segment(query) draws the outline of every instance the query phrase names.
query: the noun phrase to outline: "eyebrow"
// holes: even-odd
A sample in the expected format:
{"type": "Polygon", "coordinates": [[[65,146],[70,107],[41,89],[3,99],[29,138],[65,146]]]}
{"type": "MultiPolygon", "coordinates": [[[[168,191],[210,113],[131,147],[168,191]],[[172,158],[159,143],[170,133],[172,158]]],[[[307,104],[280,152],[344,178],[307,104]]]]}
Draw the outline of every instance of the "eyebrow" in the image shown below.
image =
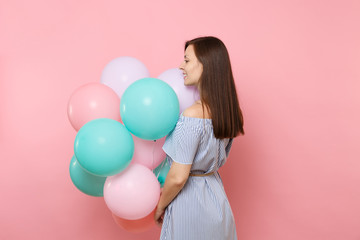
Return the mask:
{"type": "Polygon", "coordinates": [[[188,58],[188,56],[186,55],[184,55],[184,58],[188,58]]]}

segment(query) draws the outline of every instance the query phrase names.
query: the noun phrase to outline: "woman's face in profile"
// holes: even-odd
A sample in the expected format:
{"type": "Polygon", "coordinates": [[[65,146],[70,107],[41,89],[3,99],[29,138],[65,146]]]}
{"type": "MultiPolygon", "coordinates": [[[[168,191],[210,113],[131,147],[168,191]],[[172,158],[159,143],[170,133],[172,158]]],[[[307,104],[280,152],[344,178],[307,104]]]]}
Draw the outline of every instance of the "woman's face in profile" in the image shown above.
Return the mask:
{"type": "Polygon", "coordinates": [[[184,85],[189,86],[197,86],[203,70],[203,67],[196,57],[193,45],[189,45],[186,49],[185,51],[184,60],[181,64],[179,68],[183,71],[184,77],[184,85]]]}

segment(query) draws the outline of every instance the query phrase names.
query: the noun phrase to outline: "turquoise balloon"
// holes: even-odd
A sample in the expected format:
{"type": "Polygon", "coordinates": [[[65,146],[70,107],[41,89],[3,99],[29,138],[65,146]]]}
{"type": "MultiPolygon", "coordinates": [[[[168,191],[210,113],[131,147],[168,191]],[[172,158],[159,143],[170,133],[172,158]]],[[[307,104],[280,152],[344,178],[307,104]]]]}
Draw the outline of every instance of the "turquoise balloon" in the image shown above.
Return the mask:
{"type": "Polygon", "coordinates": [[[170,85],[159,79],[153,78],[143,78],[133,83],[127,88],[122,96],[120,104],[120,112],[123,122],[127,129],[137,137],[148,140],[154,140],[159,139],[167,135],[175,126],[179,116],[179,102],[176,94],[170,85]]]}
{"type": "Polygon", "coordinates": [[[80,129],[75,138],[74,147],[75,156],[80,164],[84,169],[92,174],[100,176],[109,176],[114,175],[122,171],[130,164],[134,151],[134,142],[130,133],[120,122],[111,119],[103,118],[99,118],[91,121],[87,123],[80,129]]]}
{"type": "Polygon", "coordinates": [[[170,165],[168,163],[166,159],[157,167],[153,171],[159,182],[161,186],[162,188],[164,184],[168,173],[170,169],[170,165]]]}
{"type": "Polygon", "coordinates": [[[106,177],[96,176],[84,170],[80,165],[76,159],[75,155],[74,155],[71,160],[69,170],[71,179],[74,185],[82,192],[88,195],[98,197],[102,197],[103,195],[103,189],[106,179],[106,177]]]}

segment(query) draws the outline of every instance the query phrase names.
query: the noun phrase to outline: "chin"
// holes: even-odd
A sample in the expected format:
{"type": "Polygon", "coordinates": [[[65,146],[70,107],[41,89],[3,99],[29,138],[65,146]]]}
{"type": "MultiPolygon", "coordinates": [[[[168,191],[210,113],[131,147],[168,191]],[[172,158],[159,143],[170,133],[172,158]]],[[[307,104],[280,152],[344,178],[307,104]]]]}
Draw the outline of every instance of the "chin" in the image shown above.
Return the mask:
{"type": "Polygon", "coordinates": [[[195,84],[194,83],[184,82],[184,85],[187,86],[194,86],[195,84]]]}

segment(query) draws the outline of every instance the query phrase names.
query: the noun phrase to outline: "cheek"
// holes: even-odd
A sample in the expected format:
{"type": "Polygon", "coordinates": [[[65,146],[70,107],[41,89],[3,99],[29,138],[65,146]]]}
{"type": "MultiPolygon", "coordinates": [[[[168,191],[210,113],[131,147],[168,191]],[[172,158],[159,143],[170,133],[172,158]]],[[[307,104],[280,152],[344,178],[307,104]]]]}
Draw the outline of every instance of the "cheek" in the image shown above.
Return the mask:
{"type": "Polygon", "coordinates": [[[198,78],[200,78],[202,74],[203,68],[202,70],[202,66],[198,66],[196,70],[196,74],[198,78]]]}
{"type": "Polygon", "coordinates": [[[191,65],[187,64],[185,67],[186,72],[187,71],[191,71],[192,67],[191,65]]]}
{"type": "Polygon", "coordinates": [[[188,76],[193,74],[193,68],[191,66],[187,66],[186,65],[185,70],[188,76]]]}

